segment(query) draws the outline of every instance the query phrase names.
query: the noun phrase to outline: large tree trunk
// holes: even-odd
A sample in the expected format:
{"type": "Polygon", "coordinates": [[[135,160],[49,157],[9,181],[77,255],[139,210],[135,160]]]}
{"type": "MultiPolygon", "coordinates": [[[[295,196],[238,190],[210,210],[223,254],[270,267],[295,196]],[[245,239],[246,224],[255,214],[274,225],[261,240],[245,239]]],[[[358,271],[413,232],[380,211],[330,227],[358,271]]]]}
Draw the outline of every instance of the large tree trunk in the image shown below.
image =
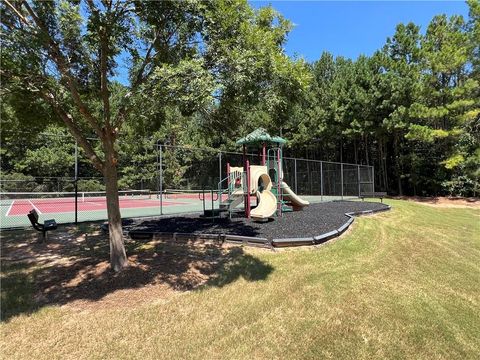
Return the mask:
{"type": "Polygon", "coordinates": [[[385,138],[384,140],[383,136],[379,138],[379,145],[380,161],[381,177],[383,186],[383,190],[388,192],[389,187],[388,187],[387,166],[387,151],[385,143],[385,138]]]}
{"type": "Polygon", "coordinates": [[[116,158],[113,149],[109,149],[106,155],[104,175],[106,188],[107,211],[109,227],[110,253],[110,261],[112,269],[117,272],[122,270],[128,263],[123,239],[121,215],[120,213],[118,189],[116,158]]]}
{"type": "Polygon", "coordinates": [[[401,175],[401,157],[399,149],[398,133],[396,132],[394,135],[394,147],[395,167],[395,171],[396,173],[398,194],[399,196],[403,196],[402,182],[401,175]]]}
{"type": "Polygon", "coordinates": [[[368,151],[368,136],[369,135],[365,134],[365,155],[366,165],[370,165],[370,163],[368,151]]]}
{"type": "Polygon", "coordinates": [[[384,169],[384,175],[385,191],[388,192],[390,188],[389,187],[389,182],[388,165],[387,160],[388,162],[388,150],[386,142],[384,140],[383,146],[384,152],[383,150],[384,157],[383,161],[384,169]]]}
{"type": "Polygon", "coordinates": [[[379,171],[378,176],[380,180],[379,182],[381,185],[381,189],[385,189],[384,179],[383,168],[383,154],[382,141],[380,137],[378,137],[378,143],[377,141],[378,151],[378,155],[379,171]]]}

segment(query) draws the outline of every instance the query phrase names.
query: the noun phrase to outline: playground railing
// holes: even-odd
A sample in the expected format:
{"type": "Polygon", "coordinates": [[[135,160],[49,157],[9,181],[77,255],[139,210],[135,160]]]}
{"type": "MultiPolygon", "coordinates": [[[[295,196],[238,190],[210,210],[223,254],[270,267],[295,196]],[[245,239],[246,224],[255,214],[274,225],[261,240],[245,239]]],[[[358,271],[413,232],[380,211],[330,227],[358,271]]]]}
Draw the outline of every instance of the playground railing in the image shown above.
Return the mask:
{"type": "MultiPolygon", "coordinates": [[[[227,195],[227,200],[231,198],[231,196],[236,189],[236,186],[239,180],[241,185],[245,186],[245,181],[243,181],[244,176],[244,172],[238,171],[234,171],[230,173],[229,172],[228,176],[221,180],[218,184],[218,205],[219,209],[224,197],[222,196],[227,195]]],[[[241,192],[245,193],[244,187],[241,192]]],[[[231,216],[231,209],[229,209],[229,213],[231,216]]]]}
{"type": "Polygon", "coordinates": [[[212,189],[206,190],[207,189],[202,189],[202,193],[201,191],[198,195],[201,202],[202,200],[203,206],[203,212],[205,215],[206,209],[206,198],[205,194],[209,194],[210,195],[211,207],[212,214],[213,214],[215,206],[214,205],[218,198],[218,194],[215,194],[215,190],[210,190],[212,189]],[[216,195],[217,195],[217,197],[213,196],[216,195]]]}

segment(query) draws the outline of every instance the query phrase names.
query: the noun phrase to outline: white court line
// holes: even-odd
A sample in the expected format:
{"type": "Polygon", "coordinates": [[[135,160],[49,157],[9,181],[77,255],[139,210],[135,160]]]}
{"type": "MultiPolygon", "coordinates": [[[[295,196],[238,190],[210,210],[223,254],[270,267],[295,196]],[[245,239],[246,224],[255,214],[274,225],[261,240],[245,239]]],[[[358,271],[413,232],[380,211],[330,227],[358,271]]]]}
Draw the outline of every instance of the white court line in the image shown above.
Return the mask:
{"type": "Polygon", "coordinates": [[[32,206],[38,213],[38,214],[42,214],[42,212],[33,204],[31,200],[28,200],[28,201],[32,206]]]}
{"type": "Polygon", "coordinates": [[[9,216],[9,214],[12,208],[15,201],[16,200],[12,200],[12,202],[7,211],[5,215],[5,216],[9,216]]]}
{"type": "MultiPolygon", "coordinates": [[[[99,206],[103,206],[105,204],[101,203],[87,201],[83,201],[85,202],[80,202],[86,204],[91,204],[99,206]]],[[[88,211],[87,209],[86,211],[88,211]]]]}

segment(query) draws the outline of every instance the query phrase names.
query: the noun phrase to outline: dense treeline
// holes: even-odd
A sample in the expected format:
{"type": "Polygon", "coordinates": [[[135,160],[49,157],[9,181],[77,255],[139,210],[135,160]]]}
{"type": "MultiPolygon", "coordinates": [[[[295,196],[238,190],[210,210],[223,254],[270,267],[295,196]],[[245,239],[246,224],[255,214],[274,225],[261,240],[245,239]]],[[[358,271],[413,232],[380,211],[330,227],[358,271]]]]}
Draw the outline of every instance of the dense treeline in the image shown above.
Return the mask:
{"type": "Polygon", "coordinates": [[[444,15],[435,16],[423,35],[416,24],[398,25],[395,34],[387,40],[385,46],[370,57],[360,56],[355,62],[341,57],[335,59],[326,52],[310,68],[313,78],[313,83],[303,102],[295,106],[285,126],[289,137],[293,138],[297,152],[302,148],[306,156],[333,156],[336,160],[375,165],[377,172],[377,185],[391,193],[399,194],[428,195],[447,194],[472,195],[479,192],[480,139],[479,34],[480,8],[478,2],[470,2],[470,19],[466,20],[459,16],[448,17],[444,15]]]}
{"type": "MultiPolygon", "coordinates": [[[[160,85],[147,95],[134,97],[135,106],[123,127],[119,145],[120,188],[137,187],[140,181],[155,182],[156,154],[152,149],[157,141],[178,145],[232,149],[234,140],[259,126],[265,127],[273,134],[280,134],[290,140],[286,152],[292,156],[375,165],[377,190],[385,190],[392,194],[419,195],[478,195],[480,188],[480,6],[478,1],[469,1],[469,17],[440,15],[433,18],[426,30],[414,24],[399,24],[392,37],[387,39],[385,45],[371,56],[361,56],[354,60],[333,56],[326,52],[315,62],[308,64],[300,59],[289,62],[272,61],[276,70],[268,74],[259,72],[270,64],[244,64],[252,68],[251,75],[261,78],[254,88],[241,77],[226,80],[220,99],[215,92],[209,102],[190,95],[184,102],[166,101],[160,85]]],[[[48,106],[19,91],[3,94],[2,109],[2,177],[12,179],[27,175],[44,176],[73,176],[73,141],[48,106]]],[[[281,17],[280,25],[271,32],[276,44],[283,44],[291,25],[281,17]]],[[[81,176],[99,176],[85,159],[81,164],[81,176]]],[[[189,87],[208,92],[208,79],[199,78],[189,87]]],[[[81,184],[83,190],[101,189],[100,181],[86,180],[81,184]]],[[[272,9],[264,11],[260,20],[269,23],[278,15],[272,9]]],[[[113,82],[110,92],[123,94],[123,85],[113,82]]],[[[168,175],[175,181],[181,178],[182,168],[173,166],[176,172],[168,175]]],[[[172,92],[187,86],[180,82],[167,84],[172,92]]],[[[261,51],[261,44],[251,51],[261,51]]]]}

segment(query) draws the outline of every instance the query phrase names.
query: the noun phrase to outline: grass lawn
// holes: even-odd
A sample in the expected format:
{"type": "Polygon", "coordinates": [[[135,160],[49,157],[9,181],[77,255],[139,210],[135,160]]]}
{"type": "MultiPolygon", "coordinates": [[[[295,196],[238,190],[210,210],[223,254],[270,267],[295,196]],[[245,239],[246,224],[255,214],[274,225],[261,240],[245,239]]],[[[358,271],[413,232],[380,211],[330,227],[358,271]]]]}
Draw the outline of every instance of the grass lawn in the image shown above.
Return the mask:
{"type": "MultiPolygon", "coordinates": [[[[480,208],[449,208],[429,206],[408,201],[386,200],[393,207],[392,211],[368,217],[358,217],[346,235],[319,248],[272,252],[258,249],[188,250],[175,260],[184,266],[183,273],[199,274],[195,284],[178,282],[182,275],[168,273],[168,251],[147,245],[134,245],[130,251],[145,265],[140,287],[122,285],[115,295],[106,290],[112,281],[107,272],[98,272],[102,282],[86,271],[79,284],[71,278],[62,280],[66,265],[59,270],[59,262],[47,265],[40,262],[26,265],[2,261],[2,296],[1,353],[4,358],[60,359],[113,358],[220,358],[335,358],[370,359],[374,358],[473,359],[480,357],[480,208]],[[35,284],[45,283],[44,292],[67,285],[71,291],[52,297],[41,306],[35,304],[39,295],[35,284]],[[144,252],[162,260],[152,268],[141,256],[144,252]],[[79,286],[88,295],[86,300],[72,289],[79,286]],[[196,258],[199,262],[192,271],[192,262],[182,263],[186,258],[196,258]],[[42,278],[46,273],[51,277],[50,283],[42,278]],[[206,263],[211,260],[215,267],[206,263]]],[[[92,260],[82,258],[84,262],[74,261],[78,273],[96,266],[92,260]]],[[[104,254],[92,245],[78,248],[81,254],[104,254]]]]}

